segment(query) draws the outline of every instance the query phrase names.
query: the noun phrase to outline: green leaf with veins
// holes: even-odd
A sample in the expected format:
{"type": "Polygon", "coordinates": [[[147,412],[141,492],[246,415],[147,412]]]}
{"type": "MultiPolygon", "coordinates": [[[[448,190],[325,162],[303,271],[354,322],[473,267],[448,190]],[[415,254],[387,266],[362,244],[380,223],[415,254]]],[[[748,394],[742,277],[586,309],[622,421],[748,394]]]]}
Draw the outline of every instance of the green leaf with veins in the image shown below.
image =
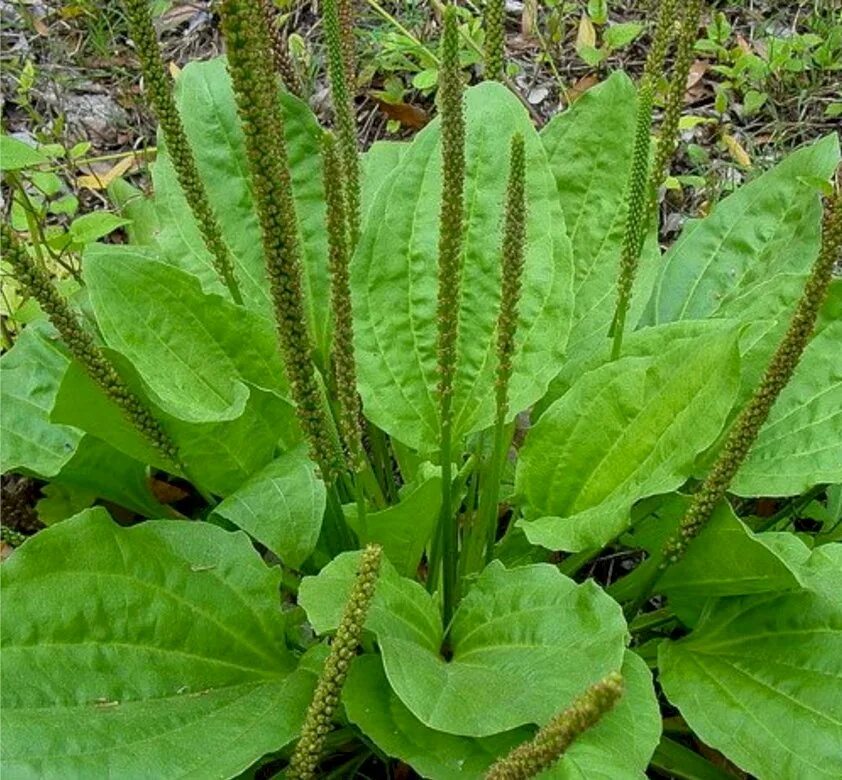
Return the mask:
{"type": "Polygon", "coordinates": [[[264,565],[243,533],[231,534],[211,524],[152,520],[130,528],[117,526],[103,509],[92,509],[30,538],[1,568],[5,618],[2,623],[2,771],[8,777],[147,777],[152,766],[157,778],[234,777],[267,752],[278,750],[295,738],[312,692],[314,676],[295,669],[296,661],[284,644],[285,621],[277,597],[280,575],[264,565]]]}
{"type": "MultiPolygon", "coordinates": [[[[481,776],[493,762],[518,744],[534,736],[534,727],[524,727],[491,736],[478,738],[459,736],[431,729],[416,718],[391,689],[381,661],[377,656],[367,655],[357,659],[352,666],[343,693],[343,700],[349,719],[386,754],[407,763],[422,776],[436,780],[467,780],[481,776]]],[[[626,650],[622,668],[626,689],[618,705],[596,726],[577,739],[559,764],[539,776],[548,780],[641,780],[660,736],[661,720],[651,675],[642,658],[626,650]]]]}
{"type": "MultiPolygon", "coordinates": [[[[247,306],[272,318],[273,313],[264,263],[261,234],[252,194],[242,131],[224,57],[208,61],[189,63],[181,73],[176,84],[176,95],[186,134],[195,155],[199,170],[235,263],[235,273],[247,306]]],[[[325,356],[329,333],[329,307],[322,305],[329,297],[323,180],[320,150],[322,130],[307,104],[287,92],[280,91],[280,102],[284,117],[297,219],[304,261],[304,283],[308,305],[307,316],[318,350],[325,356]]],[[[163,140],[159,137],[158,161],[152,170],[161,226],[160,245],[168,261],[198,275],[208,291],[224,294],[207,250],[175,177],[163,140]]]]}
{"type": "Polygon", "coordinates": [[[655,357],[624,357],[586,374],[542,415],[520,451],[516,475],[516,493],[526,504],[526,518],[519,523],[532,543],[552,549],[575,551],[599,548],[621,533],[629,524],[631,507],[637,499],[677,489],[691,473],[695,455],[716,440],[731,408],[739,385],[739,355],[735,330],[707,333],[690,343],[676,346],[655,357]]]}
{"type": "Polygon", "coordinates": [[[384,140],[378,140],[373,143],[361,157],[361,210],[364,221],[382,184],[397,165],[410,143],[384,140]]]}
{"type": "Polygon", "coordinates": [[[326,490],[324,482],[317,474],[315,465],[307,456],[306,448],[300,446],[269,463],[217,506],[213,511],[251,535],[279,557],[286,566],[298,568],[315,549],[321,528],[326,501],[326,490]]]}
{"type": "MultiPolygon", "coordinates": [[[[630,169],[637,107],[637,90],[625,72],[617,72],[584,94],[567,110],[553,117],[541,131],[540,136],[546,151],[573,250],[574,266],[574,309],[567,353],[572,358],[585,355],[610,353],[609,328],[615,309],[618,266],[627,208],[625,183],[630,169]]],[[[654,230],[646,241],[634,290],[630,321],[635,321],[649,296],[660,257],[654,230]]]]}
{"type": "MultiPolygon", "coordinates": [[[[450,660],[441,657],[444,633],[436,603],[418,582],[400,577],[386,560],[365,626],[377,635],[387,677],[397,696],[422,723],[433,729],[463,736],[485,737],[526,724],[543,723],[590,684],[621,666],[627,630],[619,606],[591,581],[578,585],[549,564],[539,564],[506,570],[497,560],[486,568],[458,606],[449,634],[450,660]]],[[[317,576],[303,579],[298,597],[317,633],[335,630],[354,577],[359,553],[342,553],[317,576]]]]}
{"type": "MultiPolygon", "coordinates": [[[[488,82],[468,89],[465,96],[466,127],[465,246],[463,258],[457,367],[453,401],[454,439],[494,423],[495,332],[500,292],[500,248],[510,140],[515,132],[525,137],[527,165],[526,258],[513,374],[509,389],[512,415],[538,400],[561,363],[572,305],[572,272],[571,249],[544,149],[523,107],[503,85],[488,82]]],[[[439,121],[434,121],[417,135],[376,194],[351,268],[359,383],[367,417],[413,449],[429,452],[439,447],[437,384],[437,270],[441,174],[439,121]]]]}
{"type": "Polygon", "coordinates": [[[244,411],[250,385],[286,398],[286,384],[275,330],[270,320],[236,305],[221,297],[204,293],[195,277],[170,265],[156,261],[149,251],[126,247],[94,246],[84,256],[84,278],[100,330],[107,345],[127,358],[138,372],[156,405],[171,415],[187,422],[216,422],[236,419],[244,411]]]}

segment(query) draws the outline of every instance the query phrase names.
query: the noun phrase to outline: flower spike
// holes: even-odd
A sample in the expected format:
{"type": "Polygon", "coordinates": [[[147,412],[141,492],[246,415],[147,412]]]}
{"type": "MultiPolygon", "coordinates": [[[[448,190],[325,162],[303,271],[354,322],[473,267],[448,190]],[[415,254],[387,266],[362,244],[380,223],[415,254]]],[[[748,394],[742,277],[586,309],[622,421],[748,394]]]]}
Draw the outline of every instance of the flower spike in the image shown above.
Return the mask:
{"type": "Polygon", "coordinates": [[[486,0],[485,6],[484,19],[485,24],[484,75],[487,80],[493,80],[502,81],[505,62],[505,0],[486,0]]]}
{"type": "Polygon", "coordinates": [[[368,611],[372,602],[381,564],[382,550],[378,545],[369,545],[362,554],[356,579],[343,611],[334,639],[305,718],[300,738],[289,764],[286,776],[292,780],[309,780],[314,777],[323,751],[325,740],[331,728],[332,719],[339,705],[341,691],[346,679],[350,664],[356,653],[368,611]]]}
{"type": "Polygon", "coordinates": [[[227,44],[228,64],[242,125],[262,236],[266,264],[285,367],[301,425],[309,444],[311,457],[319,466],[325,479],[332,480],[343,467],[343,458],[335,437],[312,359],[312,345],[307,323],[302,285],[302,264],[283,118],[270,56],[268,35],[258,8],[251,0],[222,0],[222,28],[227,44]]]}
{"type": "Polygon", "coordinates": [[[504,758],[495,763],[486,775],[486,780],[528,780],[557,763],[575,740],[594,725],[614,707],[623,693],[623,681],[620,673],[614,672],[590,687],[565,710],[556,716],[535,735],[534,739],[517,747],[504,758]]]}
{"type": "Polygon", "coordinates": [[[303,98],[304,94],[303,86],[290,52],[286,37],[278,26],[272,0],[257,0],[264,22],[267,26],[271,47],[271,52],[275,68],[280,75],[287,90],[299,98],[303,98]]]}
{"type": "Polygon", "coordinates": [[[224,241],[220,227],[200,175],[172,94],[171,83],[161,55],[152,21],[149,0],[124,0],[131,33],[141,65],[145,86],[164,136],[166,144],[178,181],[197,223],[206,246],[212,256],[215,269],[227,287],[234,301],[241,305],[242,297],[237,284],[230,252],[224,241]]]}

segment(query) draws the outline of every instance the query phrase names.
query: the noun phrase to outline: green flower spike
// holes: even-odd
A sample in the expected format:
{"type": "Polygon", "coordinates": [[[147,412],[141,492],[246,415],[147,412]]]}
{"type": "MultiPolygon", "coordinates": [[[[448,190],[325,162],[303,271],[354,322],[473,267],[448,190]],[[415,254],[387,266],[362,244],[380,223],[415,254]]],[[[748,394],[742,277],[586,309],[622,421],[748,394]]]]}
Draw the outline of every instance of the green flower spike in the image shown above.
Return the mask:
{"type": "Polygon", "coordinates": [[[328,70],[346,192],[347,218],[351,253],[355,248],[359,238],[361,215],[360,179],[356,121],[353,101],[354,79],[353,18],[352,7],[349,0],[322,0],[322,12],[328,58],[328,70]]]}
{"type": "Polygon", "coordinates": [[[234,301],[241,305],[242,299],[235,277],[231,255],[223,239],[220,227],[201,179],[196,162],[185,133],[172,93],[171,82],[162,59],[151,17],[149,0],[124,0],[132,38],[140,61],[146,89],[159,122],[178,181],[197,223],[207,248],[212,256],[215,269],[227,287],[234,301]]]}
{"type": "Polygon", "coordinates": [[[676,0],[665,0],[661,4],[654,37],[647,59],[639,91],[635,135],[633,145],[631,170],[629,176],[627,196],[627,215],[621,251],[616,309],[610,333],[613,337],[611,359],[619,358],[627,312],[630,302],[634,279],[646,231],[649,200],[647,189],[648,184],[650,139],[655,88],[663,67],[667,49],[671,40],[676,12],[676,0]]]}
{"type": "Polygon", "coordinates": [[[486,0],[484,14],[485,31],[484,66],[484,75],[487,80],[502,81],[505,62],[505,33],[504,29],[505,17],[505,0],[486,0]]]}
{"type": "Polygon", "coordinates": [[[687,80],[693,57],[693,50],[702,9],[702,0],[689,0],[684,12],[677,41],[675,60],[668,88],[666,103],[650,179],[651,202],[648,214],[653,215],[657,206],[658,188],[662,185],[666,175],[668,164],[675,150],[678,134],[678,127],[686,89],[687,80]]]}
{"type": "Polygon", "coordinates": [[[556,716],[535,735],[534,739],[517,747],[504,758],[493,765],[486,776],[486,780],[527,780],[554,766],[577,738],[598,723],[600,719],[612,709],[623,694],[623,676],[615,672],[590,687],[565,710],[556,716]]]}
{"type": "Polygon", "coordinates": [[[464,233],[465,124],[463,106],[463,88],[459,66],[459,49],[458,26],[455,8],[449,5],[445,11],[439,84],[441,122],[442,186],[438,256],[438,384],[440,425],[441,429],[440,457],[442,472],[442,507],[439,523],[439,534],[443,564],[443,585],[444,623],[448,624],[456,602],[458,547],[458,526],[451,514],[451,496],[452,397],[457,358],[458,326],[461,279],[460,259],[462,254],[464,233]]]}
{"type": "Polygon", "coordinates": [[[695,494],[677,532],[666,544],[663,550],[662,570],[681,559],[690,543],[709,520],[718,502],[724,498],[731,481],[741,466],[780,393],[790,380],[809,341],[833,274],[834,265],[842,259],[842,191],[837,181],[836,190],[826,209],[823,222],[821,248],[786,332],[771,360],[757,389],[731,427],[723,448],[704,483],[695,494]]]}
{"type": "Polygon", "coordinates": [[[166,459],[182,470],[175,445],[141,400],[127,387],[92,337],[83,327],[79,319],[67,302],[56,289],[47,273],[31,258],[6,224],[0,226],[3,249],[3,259],[11,266],[13,274],[29,296],[37,301],[71,353],[97,384],[121,410],[137,431],[153,445],[166,459]]]}
{"type": "Polygon", "coordinates": [[[261,230],[265,258],[281,348],[291,391],[301,425],[309,444],[311,457],[320,467],[325,479],[332,480],[343,467],[343,458],[335,437],[312,359],[312,346],[307,324],[302,286],[302,265],[284,126],[269,50],[268,35],[257,5],[247,0],[225,0],[221,3],[222,27],[227,44],[228,65],[240,115],[261,230]]]}
{"type": "Polygon", "coordinates": [[[275,68],[280,75],[287,90],[301,99],[304,94],[302,83],[289,50],[288,42],[278,25],[274,6],[271,0],[257,0],[265,24],[267,28],[271,46],[271,52],[275,68]]]}
{"type": "Polygon", "coordinates": [[[339,407],[339,424],[341,436],[348,454],[350,470],[358,471],[365,465],[360,424],[360,405],[356,379],[356,369],[353,339],[353,320],[349,272],[349,260],[348,237],[346,227],[346,206],[341,167],[334,136],[326,131],[323,140],[324,177],[326,200],[326,223],[329,247],[329,260],[331,280],[331,301],[333,337],[331,347],[331,362],[339,407]]]}
{"type": "Polygon", "coordinates": [[[292,780],[309,780],[315,777],[319,761],[323,751],[325,740],[331,728],[333,717],[339,705],[341,691],[346,679],[349,667],[357,650],[368,610],[373,599],[381,562],[382,550],[378,545],[369,545],[362,554],[356,579],[344,608],[342,616],[304,721],[300,738],[290,761],[286,776],[292,780]]]}

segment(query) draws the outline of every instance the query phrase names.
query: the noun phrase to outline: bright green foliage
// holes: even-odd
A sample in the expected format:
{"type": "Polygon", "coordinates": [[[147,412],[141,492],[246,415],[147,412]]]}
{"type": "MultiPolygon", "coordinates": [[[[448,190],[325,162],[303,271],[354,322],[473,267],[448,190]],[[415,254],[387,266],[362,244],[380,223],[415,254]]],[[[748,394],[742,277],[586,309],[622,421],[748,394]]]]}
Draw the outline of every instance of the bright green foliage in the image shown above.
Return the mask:
{"type": "Polygon", "coordinates": [[[236,775],[265,753],[290,743],[300,726],[313,683],[310,673],[295,672],[295,659],[285,647],[284,622],[274,599],[279,576],[260,561],[243,534],[232,535],[210,524],[154,521],[127,530],[116,525],[103,509],[92,509],[36,536],[3,565],[2,721],[4,774],[14,777],[89,777],[103,770],[124,777],[145,775],[153,765],[158,776],[194,778],[236,775]]]}
{"type": "MultiPolygon", "coordinates": [[[[579,586],[547,564],[506,569],[497,561],[487,568],[461,602],[450,630],[451,657],[448,662],[439,655],[444,633],[435,603],[418,583],[399,577],[391,566],[385,564],[366,626],[377,635],[388,680],[396,694],[417,718],[432,729],[465,736],[487,736],[528,723],[548,721],[558,710],[559,702],[570,701],[580,690],[621,665],[625,638],[625,625],[618,607],[591,582],[579,586]],[[498,691],[508,691],[503,701],[498,691]]],[[[298,596],[317,632],[335,629],[359,555],[343,554],[322,570],[318,577],[304,580],[298,596]]]]}
{"type": "MultiPolygon", "coordinates": [[[[571,249],[545,153],[523,107],[504,87],[490,82],[465,91],[466,142],[465,229],[457,367],[453,390],[454,442],[468,432],[490,426],[494,419],[495,327],[500,298],[500,251],[507,168],[499,162],[508,158],[511,135],[523,134],[526,160],[526,254],[516,350],[509,390],[510,408],[522,410],[540,398],[561,362],[571,309],[571,249]]],[[[441,191],[439,122],[435,121],[418,134],[374,198],[351,272],[360,389],[366,416],[399,440],[427,452],[438,449],[439,429],[436,346],[436,281],[439,200],[441,191]]]]}
{"type": "Polygon", "coordinates": [[[626,357],[588,373],[542,415],[520,452],[515,489],[526,505],[527,519],[522,525],[531,542],[550,548],[577,551],[601,547],[629,526],[629,510],[637,499],[675,489],[693,472],[694,455],[711,444],[721,430],[736,397],[739,358],[734,330],[702,335],[689,344],[677,346],[655,357],[626,357]]]}
{"type": "Polygon", "coordinates": [[[191,148],[185,134],[180,115],[173,99],[171,81],[167,73],[157,42],[148,0],[124,0],[135,48],[141,63],[145,89],[150,98],[160,125],[179,184],[198,224],[205,243],[212,256],[215,269],[228,288],[235,303],[243,303],[234,273],[231,256],[223,238],[218,221],[211,206],[191,148]]]}
{"type": "Polygon", "coordinates": [[[288,776],[297,780],[308,780],[316,776],[316,771],[333,718],[338,708],[341,694],[350,664],[357,650],[368,610],[373,599],[382,556],[382,548],[371,545],[363,550],[359,560],[359,567],[350,593],[346,602],[322,672],[320,676],[302,728],[301,736],[290,761],[288,776]]]}

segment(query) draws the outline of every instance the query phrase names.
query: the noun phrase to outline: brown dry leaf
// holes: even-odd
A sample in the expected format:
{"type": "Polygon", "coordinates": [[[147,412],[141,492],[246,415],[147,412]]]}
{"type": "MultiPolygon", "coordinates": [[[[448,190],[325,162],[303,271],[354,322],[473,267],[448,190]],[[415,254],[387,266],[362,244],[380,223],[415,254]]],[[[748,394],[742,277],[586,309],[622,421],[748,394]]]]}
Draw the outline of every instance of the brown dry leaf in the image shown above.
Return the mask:
{"type": "Polygon", "coordinates": [[[599,83],[599,77],[595,74],[586,74],[586,75],[578,79],[567,92],[570,102],[573,103],[589,89],[599,83]]]}
{"type": "Polygon", "coordinates": [[[691,65],[688,74],[684,99],[685,104],[690,104],[698,102],[703,99],[707,91],[704,83],[703,78],[708,69],[708,63],[701,60],[696,60],[691,65]]]}
{"type": "Polygon", "coordinates": [[[168,66],[169,71],[171,76],[174,80],[177,79],[181,72],[181,70],[178,65],[174,62],[170,62],[168,66]]]}
{"type": "Polygon", "coordinates": [[[371,94],[372,98],[377,104],[380,109],[389,119],[396,120],[403,126],[413,129],[422,129],[429,121],[429,117],[426,111],[419,107],[403,102],[393,103],[382,100],[371,94]]]}
{"type": "Polygon", "coordinates": [[[125,174],[138,165],[139,158],[132,153],[117,162],[112,168],[102,175],[92,174],[83,175],[77,178],[76,182],[77,186],[95,190],[104,190],[116,179],[125,174]]]}
{"type": "Polygon", "coordinates": [[[176,485],[154,478],[149,478],[149,484],[150,490],[158,502],[165,505],[170,505],[187,497],[189,493],[176,485]]]}
{"type": "Polygon", "coordinates": [[[535,38],[537,29],[538,7],[538,0],[524,0],[521,19],[521,35],[525,38],[535,38]]]}
{"type": "Polygon", "coordinates": [[[747,168],[751,167],[752,163],[750,157],[744,148],[734,136],[728,133],[723,133],[722,138],[730,155],[738,165],[747,168]]]}
{"type": "Polygon", "coordinates": [[[752,46],[742,35],[738,34],[736,36],[736,41],[739,48],[745,53],[752,53],[752,46]]]}
{"type": "Polygon", "coordinates": [[[0,542],[0,562],[4,561],[10,557],[14,551],[15,548],[11,545],[4,541],[0,542]]]}
{"type": "Polygon", "coordinates": [[[163,30],[172,29],[182,24],[186,24],[192,21],[195,16],[200,12],[200,8],[194,3],[176,5],[161,15],[159,23],[163,30]]]}
{"type": "Polygon", "coordinates": [[[596,47],[596,34],[595,29],[590,19],[587,14],[583,14],[580,20],[575,45],[577,50],[585,46],[596,47]]]}

